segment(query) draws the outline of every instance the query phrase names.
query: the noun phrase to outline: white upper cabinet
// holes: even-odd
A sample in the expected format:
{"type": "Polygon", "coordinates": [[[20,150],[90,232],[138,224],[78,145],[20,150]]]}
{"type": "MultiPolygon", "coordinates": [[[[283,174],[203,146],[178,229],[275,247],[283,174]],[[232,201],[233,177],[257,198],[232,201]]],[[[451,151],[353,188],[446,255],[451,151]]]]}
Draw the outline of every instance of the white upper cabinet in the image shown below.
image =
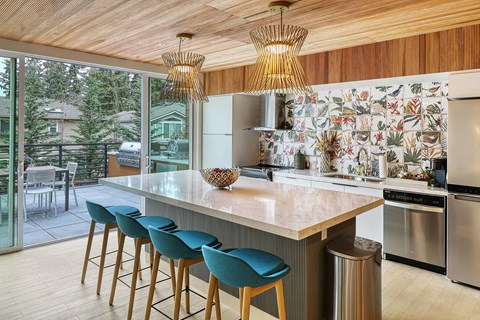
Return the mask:
{"type": "Polygon", "coordinates": [[[209,97],[209,102],[203,104],[203,134],[232,134],[232,116],[233,100],[231,95],[226,95],[222,96],[217,96],[209,97]]]}
{"type": "Polygon", "coordinates": [[[480,72],[467,72],[463,73],[458,73],[450,74],[448,78],[449,90],[448,88],[449,93],[448,94],[450,99],[459,98],[476,97],[480,97],[480,86],[479,88],[480,80],[480,72]]]}

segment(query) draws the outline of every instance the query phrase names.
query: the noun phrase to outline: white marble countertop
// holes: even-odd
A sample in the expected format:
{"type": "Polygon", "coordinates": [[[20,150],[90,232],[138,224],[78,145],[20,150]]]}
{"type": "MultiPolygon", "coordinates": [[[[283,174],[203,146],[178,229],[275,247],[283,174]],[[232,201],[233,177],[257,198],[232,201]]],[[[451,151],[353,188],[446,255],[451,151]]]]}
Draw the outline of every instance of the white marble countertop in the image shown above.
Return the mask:
{"type": "Polygon", "coordinates": [[[274,171],[272,175],[280,177],[286,177],[316,181],[326,182],[347,185],[379,189],[389,189],[408,192],[420,193],[434,195],[447,196],[448,192],[446,189],[442,188],[428,186],[426,182],[401,179],[396,179],[388,178],[384,181],[380,182],[364,181],[358,181],[346,179],[330,177],[328,175],[333,173],[322,174],[312,170],[299,170],[291,169],[289,170],[274,171]]]}
{"type": "Polygon", "coordinates": [[[381,198],[281,184],[241,176],[232,186],[231,190],[213,188],[202,179],[198,171],[186,170],[180,171],[100,179],[101,184],[127,191],[152,199],[211,216],[296,240],[301,240],[354,217],[383,204],[385,200],[381,198]]]}

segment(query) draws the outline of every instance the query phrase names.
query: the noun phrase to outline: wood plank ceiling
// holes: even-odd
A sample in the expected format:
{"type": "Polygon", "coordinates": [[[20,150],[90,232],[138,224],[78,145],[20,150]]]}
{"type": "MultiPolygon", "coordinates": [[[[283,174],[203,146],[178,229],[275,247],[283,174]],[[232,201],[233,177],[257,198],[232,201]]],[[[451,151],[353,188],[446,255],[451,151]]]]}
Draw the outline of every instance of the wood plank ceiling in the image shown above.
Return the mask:
{"type": "MultiPolygon", "coordinates": [[[[185,45],[186,50],[197,52],[206,56],[203,72],[250,64],[255,61],[256,53],[249,36],[249,31],[258,25],[278,24],[279,18],[269,14],[267,9],[269,0],[60,0],[53,1],[36,0],[1,0],[0,5],[0,38],[64,48],[130,60],[162,65],[161,53],[178,50],[177,33],[188,32],[195,34],[193,40],[185,45]]],[[[285,23],[299,25],[308,29],[309,34],[301,52],[302,55],[361,45],[439,31],[480,23],[480,0],[301,0],[290,0],[291,8],[284,16],[285,23]]]]}

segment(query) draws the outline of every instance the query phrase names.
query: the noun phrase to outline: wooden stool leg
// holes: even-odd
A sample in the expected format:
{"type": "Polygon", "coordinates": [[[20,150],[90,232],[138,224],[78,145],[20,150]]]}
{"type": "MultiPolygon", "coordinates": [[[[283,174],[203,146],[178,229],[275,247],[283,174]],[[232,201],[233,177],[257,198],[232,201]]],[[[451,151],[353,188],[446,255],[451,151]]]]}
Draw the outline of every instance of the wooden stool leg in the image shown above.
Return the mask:
{"type": "Polygon", "coordinates": [[[118,277],[120,265],[122,260],[122,256],[125,239],[125,234],[121,233],[120,236],[119,245],[117,253],[117,257],[115,267],[112,283],[112,287],[110,295],[109,304],[113,306],[113,304],[118,277]]]}
{"type": "Polygon", "coordinates": [[[286,315],[284,299],[283,280],[281,279],[279,280],[278,280],[275,286],[277,298],[277,305],[278,309],[279,317],[280,320],[286,320],[286,315]]]}
{"type": "Polygon", "coordinates": [[[91,221],[87,244],[85,255],[84,262],[81,279],[81,283],[84,283],[86,275],[87,268],[89,260],[90,253],[94,234],[96,221],[92,219],[91,221]]]}
{"type": "Polygon", "coordinates": [[[132,276],[132,280],[130,290],[130,295],[128,311],[127,319],[129,320],[132,319],[133,308],[136,289],[137,277],[140,264],[141,249],[142,245],[142,240],[140,239],[136,239],[135,254],[134,259],[134,263],[132,276]]]}
{"type": "Polygon", "coordinates": [[[221,320],[221,314],[220,303],[219,286],[218,280],[217,279],[215,286],[215,302],[216,316],[216,320],[221,320]]]}
{"type": "Polygon", "coordinates": [[[207,297],[205,315],[205,320],[210,320],[211,318],[211,314],[213,301],[215,290],[216,283],[217,279],[215,277],[212,273],[210,273],[209,280],[209,284],[207,297]]]}
{"type": "Polygon", "coordinates": [[[172,259],[171,258],[169,262],[170,266],[171,281],[172,285],[172,293],[174,296],[174,300],[175,298],[176,288],[176,284],[175,271],[174,260],[172,259]]]}
{"type": "MultiPolygon", "coordinates": [[[[135,270],[138,270],[138,275],[140,280],[143,280],[142,274],[142,270],[140,258],[141,255],[139,255],[139,259],[138,263],[139,263],[138,269],[135,270]]],[[[136,239],[134,240],[135,246],[137,246],[137,242],[140,242],[141,243],[141,239],[136,239]]],[[[141,246],[140,244],[140,249],[141,247],[141,246]]]]}
{"type": "Polygon", "coordinates": [[[158,272],[155,271],[158,270],[161,254],[157,251],[154,258],[151,278],[148,297],[147,300],[146,311],[145,316],[145,320],[149,320],[150,318],[151,311],[153,298],[155,289],[156,281],[158,272]]]}
{"type": "MultiPolygon", "coordinates": [[[[116,225],[117,229],[117,233],[118,243],[120,243],[121,232],[119,228],[118,229],[118,225],[116,225]]],[[[123,261],[121,261],[120,267],[123,271],[123,261]]]]}
{"type": "Polygon", "coordinates": [[[190,300],[189,281],[189,266],[186,266],[185,269],[185,285],[186,291],[185,289],[186,306],[186,310],[187,314],[190,314],[190,300]]]}
{"type": "Polygon", "coordinates": [[[242,316],[243,308],[243,288],[239,288],[239,292],[240,308],[240,317],[242,316]]]}
{"type": "Polygon", "coordinates": [[[150,256],[150,265],[151,269],[154,262],[154,253],[155,255],[154,247],[152,242],[150,242],[150,246],[149,250],[150,256]]]}
{"type": "Polygon", "coordinates": [[[98,276],[97,283],[97,292],[96,290],[97,295],[100,295],[101,286],[102,282],[104,267],[107,248],[109,232],[111,228],[110,224],[109,223],[105,224],[103,239],[102,247],[100,256],[100,260],[98,276]]]}
{"type": "Polygon", "coordinates": [[[174,320],[178,320],[179,319],[180,309],[182,290],[183,284],[183,280],[185,265],[185,260],[183,259],[179,259],[178,271],[176,289],[175,297],[174,314],[174,320]]]}
{"type": "Polygon", "coordinates": [[[243,305],[242,316],[242,320],[249,320],[250,313],[250,309],[251,291],[251,287],[244,287],[243,294],[243,305]]]}

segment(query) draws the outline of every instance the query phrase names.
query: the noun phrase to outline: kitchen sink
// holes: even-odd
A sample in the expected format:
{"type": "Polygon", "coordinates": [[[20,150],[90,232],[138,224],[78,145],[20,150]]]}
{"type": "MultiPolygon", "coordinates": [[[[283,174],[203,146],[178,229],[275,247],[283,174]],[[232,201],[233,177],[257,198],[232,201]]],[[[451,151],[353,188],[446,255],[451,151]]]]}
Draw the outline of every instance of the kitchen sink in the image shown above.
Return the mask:
{"type": "Polygon", "coordinates": [[[386,180],[384,179],[375,177],[365,176],[352,175],[344,174],[328,174],[324,176],[327,177],[343,179],[355,181],[366,182],[382,182],[386,180]]]}

